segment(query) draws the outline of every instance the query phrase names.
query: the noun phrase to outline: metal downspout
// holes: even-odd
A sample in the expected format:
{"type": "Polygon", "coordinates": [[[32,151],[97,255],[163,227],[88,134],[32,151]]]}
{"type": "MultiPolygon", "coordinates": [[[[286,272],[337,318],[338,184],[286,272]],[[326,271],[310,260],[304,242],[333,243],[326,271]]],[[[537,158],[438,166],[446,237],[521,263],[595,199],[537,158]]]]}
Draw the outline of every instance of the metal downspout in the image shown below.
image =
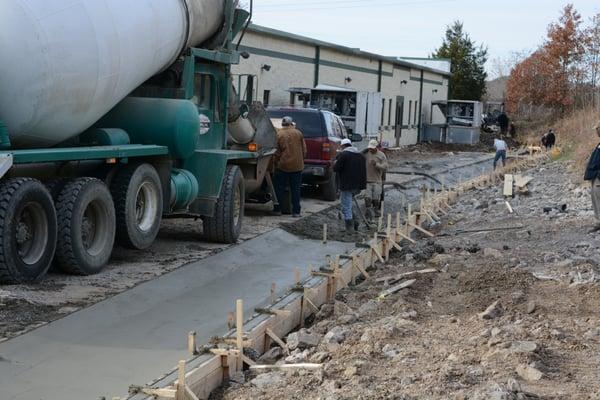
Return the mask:
{"type": "Polygon", "coordinates": [[[419,107],[418,124],[418,138],[417,142],[421,142],[422,132],[422,116],[423,98],[424,76],[424,72],[425,71],[421,70],[420,83],[419,107]]]}

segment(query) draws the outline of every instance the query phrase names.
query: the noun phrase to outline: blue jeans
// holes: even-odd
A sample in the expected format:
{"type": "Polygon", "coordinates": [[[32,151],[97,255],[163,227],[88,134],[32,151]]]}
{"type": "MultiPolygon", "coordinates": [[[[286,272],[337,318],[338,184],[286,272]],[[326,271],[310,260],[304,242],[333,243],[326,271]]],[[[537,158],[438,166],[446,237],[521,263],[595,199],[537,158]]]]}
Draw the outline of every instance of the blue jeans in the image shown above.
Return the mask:
{"type": "Polygon", "coordinates": [[[348,221],[353,219],[353,197],[354,193],[351,191],[341,191],[340,199],[342,211],[343,217],[344,215],[344,220],[348,221]]]}
{"type": "Polygon", "coordinates": [[[290,188],[290,192],[292,205],[292,214],[300,214],[301,210],[300,199],[301,194],[302,172],[287,172],[279,170],[276,170],[274,176],[274,184],[277,197],[280,204],[285,198],[285,192],[288,187],[290,188]]]}
{"type": "Polygon", "coordinates": [[[498,151],[497,151],[495,156],[493,165],[495,170],[498,161],[501,159],[502,159],[502,163],[504,167],[506,164],[506,150],[500,150],[498,151]]]}

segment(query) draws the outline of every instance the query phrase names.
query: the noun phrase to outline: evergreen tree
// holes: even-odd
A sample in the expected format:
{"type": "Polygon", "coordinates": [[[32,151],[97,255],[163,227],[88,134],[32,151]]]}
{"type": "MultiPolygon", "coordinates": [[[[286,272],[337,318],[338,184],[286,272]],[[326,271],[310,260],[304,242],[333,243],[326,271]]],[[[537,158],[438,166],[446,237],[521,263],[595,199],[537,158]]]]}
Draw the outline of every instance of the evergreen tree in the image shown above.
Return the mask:
{"type": "Polygon", "coordinates": [[[447,27],[446,33],[442,45],[431,56],[435,58],[446,58],[451,60],[451,75],[449,98],[459,100],[480,100],[485,95],[487,74],[485,70],[485,64],[488,58],[488,50],[483,45],[477,46],[463,28],[463,23],[459,21],[455,21],[452,25],[447,27]]]}

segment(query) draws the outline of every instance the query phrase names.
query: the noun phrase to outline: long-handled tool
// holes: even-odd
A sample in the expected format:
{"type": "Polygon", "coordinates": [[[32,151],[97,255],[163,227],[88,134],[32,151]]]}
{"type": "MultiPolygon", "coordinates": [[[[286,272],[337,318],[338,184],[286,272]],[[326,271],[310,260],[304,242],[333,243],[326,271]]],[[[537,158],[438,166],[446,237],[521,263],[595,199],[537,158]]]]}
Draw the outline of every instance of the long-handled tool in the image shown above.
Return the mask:
{"type": "Polygon", "coordinates": [[[373,225],[368,221],[361,209],[356,198],[356,197],[353,196],[353,201],[355,206],[357,210],[358,215],[359,215],[365,224],[368,228],[372,228],[373,225]]]}

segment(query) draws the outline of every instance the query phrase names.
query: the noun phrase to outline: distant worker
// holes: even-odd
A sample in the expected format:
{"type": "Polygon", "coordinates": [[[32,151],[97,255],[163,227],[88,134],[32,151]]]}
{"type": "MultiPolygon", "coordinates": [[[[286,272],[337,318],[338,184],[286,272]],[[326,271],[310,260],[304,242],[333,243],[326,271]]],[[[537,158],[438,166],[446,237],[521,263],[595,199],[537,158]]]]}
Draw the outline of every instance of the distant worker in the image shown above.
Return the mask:
{"type": "Polygon", "coordinates": [[[368,148],[363,153],[365,156],[366,162],[367,182],[366,186],[365,203],[367,216],[370,220],[379,213],[381,203],[380,202],[383,190],[384,177],[388,167],[388,163],[386,155],[378,149],[378,141],[374,139],[369,142],[368,148]]]}
{"type": "Polygon", "coordinates": [[[358,229],[358,222],[353,219],[353,197],[366,188],[367,173],[365,157],[354,147],[349,139],[343,139],[341,143],[342,150],[338,155],[333,169],[337,173],[341,195],[340,200],[344,219],[346,232],[351,232],[358,229]]]}
{"type": "MultiPolygon", "coordinates": [[[[274,157],[275,166],[274,183],[276,193],[279,203],[285,198],[285,191],[289,187],[292,205],[292,216],[298,218],[301,214],[300,198],[301,192],[302,172],[304,168],[304,160],[307,150],[303,135],[295,126],[291,117],[287,116],[282,119],[282,129],[278,130],[277,137],[277,150],[274,157]]],[[[281,207],[275,207],[274,213],[281,214],[281,207]]]]}
{"type": "Polygon", "coordinates": [[[508,129],[510,120],[509,119],[507,115],[503,110],[498,116],[497,121],[501,131],[501,133],[503,136],[507,134],[508,129]]]}
{"type": "Polygon", "coordinates": [[[517,132],[515,124],[512,121],[509,125],[509,136],[514,139],[515,137],[516,139],[517,132]]]}
{"type": "MultiPolygon", "coordinates": [[[[592,202],[595,214],[596,222],[595,226],[589,231],[592,233],[600,231],[600,144],[598,144],[594,150],[590,158],[586,168],[584,179],[591,182],[591,192],[592,202]]],[[[600,122],[594,126],[595,133],[600,138],[600,122]]]]}
{"type": "Polygon", "coordinates": [[[547,134],[543,134],[540,143],[541,141],[541,147],[546,148],[547,148],[548,138],[548,134],[546,133],[547,134]]]}
{"type": "Polygon", "coordinates": [[[503,136],[499,136],[501,137],[494,139],[494,147],[496,151],[496,152],[493,164],[494,170],[496,169],[497,163],[501,158],[502,161],[503,166],[506,166],[507,151],[508,147],[507,143],[503,140],[503,136]]]}
{"type": "Polygon", "coordinates": [[[550,129],[546,136],[547,136],[547,140],[546,147],[547,149],[551,149],[555,144],[556,140],[556,136],[553,130],[551,129],[550,129]]]}

